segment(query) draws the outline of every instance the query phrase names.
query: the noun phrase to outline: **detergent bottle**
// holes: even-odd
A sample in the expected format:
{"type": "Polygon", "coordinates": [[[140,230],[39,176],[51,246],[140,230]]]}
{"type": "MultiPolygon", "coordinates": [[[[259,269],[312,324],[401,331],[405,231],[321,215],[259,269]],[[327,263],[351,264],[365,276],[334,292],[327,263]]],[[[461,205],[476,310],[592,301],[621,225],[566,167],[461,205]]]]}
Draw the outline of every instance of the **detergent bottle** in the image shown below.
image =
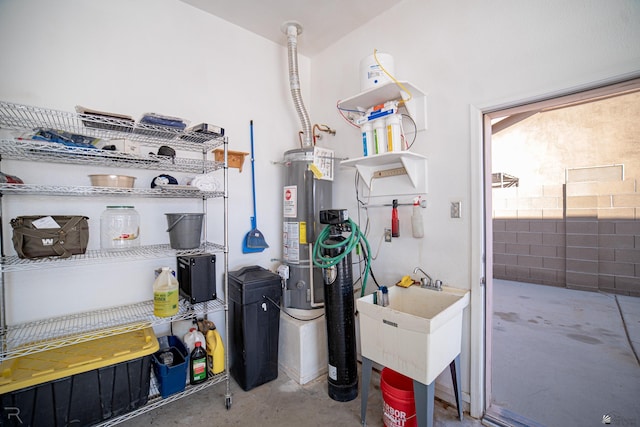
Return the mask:
{"type": "Polygon", "coordinates": [[[153,285],[154,301],[154,315],[160,317],[169,317],[175,315],[178,311],[179,285],[177,280],[172,273],[170,267],[163,267],[160,273],[157,277],[153,285]]]}
{"type": "Polygon", "coordinates": [[[225,364],[224,355],[224,345],[221,337],[218,331],[214,328],[207,331],[206,335],[207,347],[207,356],[209,368],[212,374],[218,374],[224,371],[225,364]]]}

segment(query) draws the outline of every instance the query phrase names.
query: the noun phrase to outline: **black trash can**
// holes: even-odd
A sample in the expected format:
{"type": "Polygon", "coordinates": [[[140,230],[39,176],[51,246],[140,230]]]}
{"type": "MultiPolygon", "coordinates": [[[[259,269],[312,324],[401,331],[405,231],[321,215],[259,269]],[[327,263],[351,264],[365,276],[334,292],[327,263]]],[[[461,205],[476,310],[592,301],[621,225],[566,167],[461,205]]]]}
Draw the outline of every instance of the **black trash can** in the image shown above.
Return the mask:
{"type": "Polygon", "coordinates": [[[236,271],[229,272],[229,278],[230,320],[232,327],[231,373],[240,386],[246,391],[277,378],[278,372],[278,344],[281,286],[281,277],[259,266],[249,266],[236,271]]]}

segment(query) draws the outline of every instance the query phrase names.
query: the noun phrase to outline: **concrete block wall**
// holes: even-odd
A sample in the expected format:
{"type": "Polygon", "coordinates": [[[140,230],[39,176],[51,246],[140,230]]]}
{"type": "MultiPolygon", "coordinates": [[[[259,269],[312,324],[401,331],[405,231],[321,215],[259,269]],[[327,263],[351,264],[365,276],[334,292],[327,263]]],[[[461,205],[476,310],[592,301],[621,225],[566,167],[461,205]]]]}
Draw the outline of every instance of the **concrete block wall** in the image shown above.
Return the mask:
{"type": "Polygon", "coordinates": [[[496,278],[585,290],[599,291],[636,296],[640,296],[640,198],[635,179],[611,182],[586,182],[524,188],[493,189],[493,225],[494,277],[496,278]]]}

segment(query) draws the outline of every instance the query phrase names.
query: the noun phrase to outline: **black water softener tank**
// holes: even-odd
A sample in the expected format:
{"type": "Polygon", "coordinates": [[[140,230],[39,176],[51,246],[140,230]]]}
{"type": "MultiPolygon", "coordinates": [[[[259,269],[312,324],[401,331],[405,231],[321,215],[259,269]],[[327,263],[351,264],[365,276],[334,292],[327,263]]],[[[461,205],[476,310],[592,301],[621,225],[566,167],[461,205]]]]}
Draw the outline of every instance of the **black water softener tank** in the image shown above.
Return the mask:
{"type": "MultiPolygon", "coordinates": [[[[325,310],[328,344],[328,394],[334,400],[341,402],[351,401],[357,397],[358,391],[354,305],[352,270],[352,258],[350,252],[335,266],[323,269],[325,310]]],[[[341,255],[345,250],[342,232],[344,224],[330,226],[329,236],[323,243],[331,248],[322,247],[322,255],[335,258],[341,255]]]]}
{"type": "Polygon", "coordinates": [[[280,276],[259,266],[249,266],[236,271],[229,272],[230,322],[232,326],[231,337],[232,350],[231,373],[240,386],[246,391],[277,378],[278,372],[278,343],[280,310],[281,280],[280,276]]]}

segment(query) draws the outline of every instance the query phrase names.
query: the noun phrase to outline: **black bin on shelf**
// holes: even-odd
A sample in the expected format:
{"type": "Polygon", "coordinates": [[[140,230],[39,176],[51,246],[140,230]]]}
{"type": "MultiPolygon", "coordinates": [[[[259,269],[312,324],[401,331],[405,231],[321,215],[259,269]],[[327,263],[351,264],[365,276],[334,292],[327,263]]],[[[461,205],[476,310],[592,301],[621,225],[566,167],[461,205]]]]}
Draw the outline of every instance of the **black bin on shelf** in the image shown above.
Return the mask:
{"type": "Polygon", "coordinates": [[[231,373],[240,386],[246,391],[277,378],[278,372],[278,344],[281,285],[280,276],[259,266],[249,266],[236,271],[229,272],[229,308],[230,312],[232,357],[231,366],[231,373]]]}

